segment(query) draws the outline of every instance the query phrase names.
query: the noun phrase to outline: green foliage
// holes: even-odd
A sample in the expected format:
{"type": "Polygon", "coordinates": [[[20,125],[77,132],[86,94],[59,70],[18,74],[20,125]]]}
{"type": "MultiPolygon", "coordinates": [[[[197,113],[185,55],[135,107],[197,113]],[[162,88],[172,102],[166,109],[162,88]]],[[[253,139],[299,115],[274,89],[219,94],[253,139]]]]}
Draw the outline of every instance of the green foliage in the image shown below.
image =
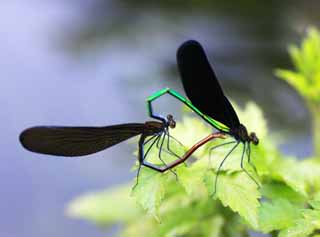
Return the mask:
{"type": "MultiPolygon", "coordinates": [[[[119,236],[143,236],[164,237],[183,236],[216,237],[223,236],[238,237],[249,236],[248,230],[252,230],[264,233],[275,233],[281,236],[289,237],[308,236],[320,229],[320,164],[314,159],[299,161],[291,157],[286,157],[278,152],[271,136],[268,132],[262,112],[254,103],[249,103],[243,111],[237,108],[237,112],[244,124],[248,124],[250,131],[256,131],[261,141],[258,146],[252,146],[252,162],[257,170],[257,175],[246,160],[245,167],[250,174],[260,181],[261,189],[257,186],[249,176],[240,169],[240,160],[242,149],[241,144],[224,165],[218,179],[216,192],[213,197],[214,185],[218,167],[225,154],[229,151],[231,147],[222,147],[213,152],[213,157],[209,158],[209,148],[214,145],[225,142],[224,138],[206,145],[199,151],[194,154],[194,161],[187,166],[182,164],[173,170],[178,178],[171,172],[159,173],[142,166],[137,186],[126,184],[118,188],[87,195],[77,199],[69,205],[68,212],[72,217],[82,218],[101,225],[124,224],[119,236]]],[[[186,135],[186,141],[193,139],[193,134],[212,129],[198,119],[186,114],[182,121],[177,123],[174,135],[185,134],[188,127],[195,132],[186,135]]]]}
{"type": "Polygon", "coordinates": [[[320,32],[315,28],[311,27],[308,31],[306,38],[302,42],[300,47],[293,45],[289,46],[289,53],[291,57],[293,65],[295,69],[294,71],[281,69],[276,70],[276,75],[281,78],[285,80],[299,92],[305,101],[311,113],[313,125],[314,139],[315,155],[320,157],[320,32]]]}
{"type": "Polygon", "coordinates": [[[165,194],[165,185],[167,182],[168,176],[166,175],[147,168],[142,171],[139,176],[139,181],[133,190],[133,194],[142,206],[148,213],[152,215],[158,219],[159,211],[159,207],[162,200],[165,194]]]}
{"type": "Polygon", "coordinates": [[[84,217],[89,220],[97,224],[102,225],[108,225],[113,224],[116,222],[122,222],[124,223],[138,217],[142,214],[142,210],[138,208],[133,198],[130,198],[130,185],[123,186],[114,188],[107,191],[103,192],[90,193],[76,199],[68,206],[67,214],[72,217],[84,217]]]}
{"type": "Polygon", "coordinates": [[[277,199],[270,203],[263,203],[260,210],[260,226],[263,232],[267,233],[274,230],[281,230],[279,234],[280,237],[293,237],[308,236],[320,228],[320,213],[319,204],[317,200],[311,201],[308,203],[315,203],[315,206],[311,205],[313,209],[308,209],[294,205],[288,200],[282,199],[277,199]]]}
{"type": "Polygon", "coordinates": [[[278,198],[280,199],[275,199],[271,202],[262,202],[259,215],[260,223],[261,232],[268,233],[275,230],[284,229],[294,225],[295,220],[300,217],[300,212],[295,205],[291,203],[288,199],[284,199],[278,198]]]}
{"type": "MultiPolygon", "coordinates": [[[[258,211],[260,194],[255,183],[244,173],[237,173],[232,175],[222,175],[219,178],[219,187],[216,193],[216,197],[222,202],[223,206],[228,207],[232,210],[239,213],[255,230],[258,226],[258,211]]],[[[211,172],[205,179],[210,193],[213,193],[213,188],[212,182],[215,178],[216,174],[215,172],[211,172]]]]}
{"type": "Polygon", "coordinates": [[[294,71],[280,69],[275,72],[281,78],[285,80],[295,88],[302,96],[311,101],[315,103],[320,103],[320,33],[314,28],[309,28],[307,36],[303,41],[300,48],[292,44],[289,48],[289,52],[294,66],[296,70],[294,71]]]}
{"type": "MultiPolygon", "coordinates": [[[[148,168],[142,167],[138,180],[134,180],[131,185],[126,184],[110,190],[85,195],[71,202],[66,213],[73,217],[85,219],[99,225],[109,225],[120,224],[124,225],[118,236],[130,237],[141,236],[164,237],[190,236],[209,237],[248,237],[250,230],[269,234],[273,236],[290,237],[320,236],[320,92],[320,34],[316,29],[311,28],[301,47],[291,46],[289,50],[296,71],[277,70],[277,75],[284,79],[298,91],[305,100],[313,116],[314,136],[316,152],[314,157],[300,161],[293,157],[288,157],[280,153],[274,143],[261,110],[253,103],[248,103],[244,110],[236,109],[241,121],[247,125],[248,130],[256,132],[260,140],[259,146],[251,146],[252,167],[245,158],[244,167],[254,179],[259,181],[261,188],[240,168],[240,159],[242,152],[242,144],[237,147],[222,167],[216,187],[215,183],[218,169],[224,157],[232,147],[232,145],[218,148],[210,158],[210,147],[230,140],[226,139],[216,140],[204,145],[193,154],[193,162],[186,165],[181,164],[173,170],[161,174],[148,168]]],[[[183,119],[172,132],[173,136],[183,137],[181,142],[189,147],[205,136],[212,128],[200,120],[185,112],[183,119]]],[[[150,162],[157,162],[157,152],[150,151],[150,162]]],[[[178,146],[172,146],[173,150],[181,154],[184,150],[177,151],[178,146]]]]}

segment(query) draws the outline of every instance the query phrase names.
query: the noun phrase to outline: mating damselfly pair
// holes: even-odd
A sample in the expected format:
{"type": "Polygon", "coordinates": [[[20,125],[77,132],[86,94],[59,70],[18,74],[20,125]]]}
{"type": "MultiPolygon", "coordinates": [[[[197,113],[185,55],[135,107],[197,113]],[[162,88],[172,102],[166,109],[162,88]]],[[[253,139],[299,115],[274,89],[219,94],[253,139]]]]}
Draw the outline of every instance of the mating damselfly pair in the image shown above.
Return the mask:
{"type": "Polygon", "coordinates": [[[243,165],[246,155],[250,164],[250,156],[251,152],[250,147],[251,143],[257,145],[259,141],[255,133],[248,133],[246,127],[240,123],[238,116],[227,98],[224,94],[215,74],[202,47],[197,41],[189,40],[184,43],[178,48],[177,55],[177,62],[184,89],[188,99],[184,97],[174,90],[167,88],[163,89],[148,97],[147,101],[148,115],[155,120],[142,123],[130,123],[99,127],[77,127],[55,126],[40,126],[28,128],[20,134],[20,141],[25,148],[34,152],[51,155],[71,157],[87,155],[101,151],[130,138],[139,135],[140,137],[138,144],[138,159],[139,163],[138,176],[141,166],[145,166],[160,172],[164,172],[169,170],[185,161],[200,147],[216,138],[226,138],[227,135],[235,139],[219,145],[220,146],[234,144],[229,152],[225,155],[218,168],[215,183],[215,191],[217,183],[219,172],[224,163],[231,153],[242,143],[243,147],[240,163],[241,168],[252,178],[243,165]],[[176,127],[176,122],[171,114],[164,116],[155,113],[152,104],[156,100],[165,94],[169,94],[181,102],[198,115],[207,123],[218,131],[210,134],[189,148],[184,148],[183,144],[170,134],[170,131],[176,127]],[[151,155],[156,155],[160,162],[156,164],[148,160],[151,155]]]}

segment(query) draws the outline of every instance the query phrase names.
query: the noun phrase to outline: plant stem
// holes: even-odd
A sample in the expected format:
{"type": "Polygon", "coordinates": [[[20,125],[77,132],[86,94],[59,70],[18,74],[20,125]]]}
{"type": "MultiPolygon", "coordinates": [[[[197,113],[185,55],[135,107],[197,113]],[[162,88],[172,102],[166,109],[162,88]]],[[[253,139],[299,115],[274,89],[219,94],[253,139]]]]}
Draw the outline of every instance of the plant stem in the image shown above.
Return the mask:
{"type": "Polygon", "coordinates": [[[313,141],[314,147],[314,156],[318,158],[320,161],[320,104],[313,103],[309,103],[309,107],[311,112],[312,120],[313,141]]]}

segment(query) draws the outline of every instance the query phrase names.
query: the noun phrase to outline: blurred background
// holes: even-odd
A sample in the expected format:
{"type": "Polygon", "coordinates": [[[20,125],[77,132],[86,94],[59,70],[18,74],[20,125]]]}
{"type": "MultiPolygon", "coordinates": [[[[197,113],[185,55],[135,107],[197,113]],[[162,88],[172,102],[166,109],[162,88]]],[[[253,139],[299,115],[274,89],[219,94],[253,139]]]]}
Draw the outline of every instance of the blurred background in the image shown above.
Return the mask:
{"type": "Polygon", "coordinates": [[[18,141],[18,135],[25,128],[36,125],[51,125],[98,126],[128,122],[142,122],[148,119],[145,107],[145,98],[162,87],[171,87],[183,94],[182,86],[178,76],[175,59],[176,48],[184,41],[191,38],[201,41],[205,48],[228,97],[242,105],[249,101],[254,101],[264,110],[271,133],[286,135],[281,148],[284,152],[303,158],[312,153],[309,116],[301,98],[288,84],[274,76],[274,68],[291,68],[287,48],[288,43],[298,43],[304,34],[306,26],[312,25],[319,26],[319,1],[277,0],[265,2],[248,0],[228,1],[209,0],[201,1],[141,1],[123,0],[113,1],[93,0],[89,1],[35,0],[24,1],[12,0],[2,0],[0,8],[0,62],[1,152],[0,181],[1,190],[0,203],[0,236],[9,237],[104,236],[108,234],[85,222],[71,219],[64,215],[65,205],[75,197],[88,191],[99,190],[130,180],[136,174],[130,170],[135,161],[133,154],[136,145],[124,143],[86,158],[57,158],[31,153],[23,149],[18,141]]]}

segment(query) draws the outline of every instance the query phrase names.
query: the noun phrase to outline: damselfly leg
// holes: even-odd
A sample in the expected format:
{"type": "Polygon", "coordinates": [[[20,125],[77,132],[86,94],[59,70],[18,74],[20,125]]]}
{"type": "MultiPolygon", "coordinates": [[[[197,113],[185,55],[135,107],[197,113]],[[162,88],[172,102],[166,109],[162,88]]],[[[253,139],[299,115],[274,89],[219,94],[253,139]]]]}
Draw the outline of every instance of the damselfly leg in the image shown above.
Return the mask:
{"type": "Polygon", "coordinates": [[[254,165],[250,163],[250,144],[244,143],[244,146],[241,158],[241,168],[255,183],[258,187],[260,187],[259,183],[254,178],[245,168],[244,165],[244,161],[245,153],[247,150],[248,159],[248,164],[252,167],[253,167],[254,170],[257,174],[256,169],[254,165]],[[247,149],[246,148],[246,144],[248,145],[247,149]]]}
{"type": "Polygon", "coordinates": [[[236,141],[232,141],[228,142],[216,145],[216,146],[210,148],[209,153],[209,167],[212,167],[211,158],[212,151],[216,149],[227,145],[236,143],[236,141]]]}
{"type": "Polygon", "coordinates": [[[227,159],[229,156],[235,149],[239,144],[241,142],[237,141],[235,146],[233,146],[233,148],[229,151],[220,164],[218,168],[215,180],[214,189],[214,191],[212,195],[213,197],[216,193],[217,189],[217,183],[220,172],[221,169],[224,163],[227,159]]]}

